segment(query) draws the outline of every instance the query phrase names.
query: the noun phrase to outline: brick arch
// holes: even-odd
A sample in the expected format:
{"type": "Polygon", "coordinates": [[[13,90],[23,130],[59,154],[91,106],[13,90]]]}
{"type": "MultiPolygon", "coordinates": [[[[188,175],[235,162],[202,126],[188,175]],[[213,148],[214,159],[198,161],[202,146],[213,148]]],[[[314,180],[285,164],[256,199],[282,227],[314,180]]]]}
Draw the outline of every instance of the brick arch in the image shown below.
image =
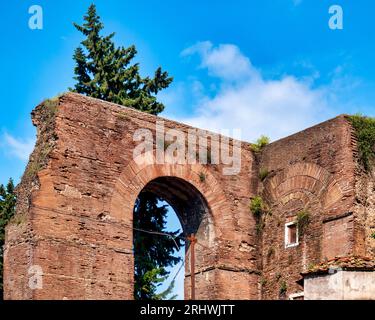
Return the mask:
{"type": "Polygon", "coordinates": [[[137,159],[132,160],[125,168],[119,176],[115,184],[111,198],[110,205],[111,216],[119,220],[129,219],[124,216],[124,210],[129,209],[133,210],[134,203],[138,195],[149,182],[157,178],[164,177],[175,177],[183,180],[189,183],[198,190],[207,202],[212,220],[214,224],[221,212],[228,210],[226,198],[224,193],[218,182],[206,166],[199,164],[182,164],[167,162],[164,164],[155,164],[155,159],[153,154],[147,154],[145,162],[141,164],[137,159]],[[200,176],[204,174],[204,181],[201,181],[200,176]],[[121,204],[119,206],[119,200],[121,200],[121,204]]]}
{"type": "MultiPolygon", "coordinates": [[[[218,182],[210,171],[206,166],[198,164],[182,164],[172,163],[158,164],[155,163],[153,154],[147,154],[145,163],[139,164],[138,159],[132,160],[125,168],[117,179],[111,198],[109,210],[110,216],[118,221],[129,224],[133,222],[133,209],[136,199],[141,191],[147,186],[159,179],[170,178],[183,181],[186,188],[195,191],[197,197],[201,196],[207,207],[205,214],[195,232],[199,245],[196,246],[196,261],[195,265],[197,270],[203,270],[208,269],[215,264],[218,259],[218,245],[216,239],[221,236],[221,232],[222,228],[232,228],[228,223],[221,221],[220,216],[225,212],[231,211],[226,197],[218,182]],[[199,177],[204,174],[204,181],[199,177]]],[[[215,298],[210,287],[206,285],[200,286],[198,283],[197,297],[210,297],[215,298]]],[[[185,296],[190,298],[190,282],[189,278],[185,278],[185,296]]],[[[190,274],[189,253],[187,251],[187,261],[185,266],[186,274],[190,274]]],[[[178,212],[175,210],[184,230],[185,227],[178,212]]],[[[196,222],[188,221],[192,224],[196,222]]],[[[128,241],[130,246],[132,241],[128,241]]],[[[173,204],[169,202],[174,209],[173,204]]]]}
{"type": "MultiPolygon", "coordinates": [[[[208,247],[212,256],[200,252],[196,255],[205,259],[197,268],[196,297],[204,299],[240,299],[279,298],[279,289],[274,279],[277,272],[287,281],[288,294],[300,291],[296,283],[307,264],[326,256],[324,238],[329,239],[331,226],[347,226],[341,233],[344,239],[335,243],[352,254],[367,249],[368,221],[362,219],[371,203],[358,202],[356,197],[362,198],[366,180],[358,169],[356,142],[352,127],[344,115],[270,144],[256,155],[247,143],[241,142],[241,171],[230,177],[222,171],[229,166],[224,163],[212,166],[173,164],[156,165],[151,161],[141,164],[134,163],[133,154],[136,143],[133,138],[138,129],[151,130],[155,145],[158,133],[164,134],[157,124],[162,122],[166,130],[179,128],[187,137],[191,129],[200,138],[207,139],[207,132],[179,123],[106,102],[68,92],[54,102],[54,109],[42,104],[33,111],[33,122],[39,127],[36,146],[18,190],[16,216],[7,227],[4,254],[4,290],[6,299],[133,299],[133,277],[132,214],[135,197],[144,186],[158,177],[174,177],[190,183],[205,199],[209,206],[214,238],[208,247]],[[292,219],[293,209],[308,202],[315,216],[310,225],[311,237],[305,237],[303,246],[285,250],[283,220],[292,219]],[[249,199],[259,193],[259,186],[264,189],[274,206],[265,218],[266,222],[261,235],[259,225],[249,209],[249,199]],[[34,265],[42,266],[44,272],[43,289],[30,289],[28,268],[34,265]],[[260,182],[259,172],[261,168],[277,170],[260,182]],[[198,177],[201,172],[206,173],[206,183],[202,183],[198,177]],[[269,264],[264,258],[273,250],[274,254],[269,264]],[[350,213],[343,221],[338,218],[350,213]]],[[[210,137],[211,142],[228,141],[227,137],[217,135],[210,137]]]]}
{"type": "Polygon", "coordinates": [[[274,204],[286,205],[291,201],[301,200],[303,203],[307,204],[312,201],[318,201],[320,204],[323,210],[328,210],[341,200],[343,193],[341,186],[339,184],[333,177],[328,170],[314,163],[299,163],[289,166],[280,172],[266,180],[265,185],[265,193],[269,201],[274,204]]]}

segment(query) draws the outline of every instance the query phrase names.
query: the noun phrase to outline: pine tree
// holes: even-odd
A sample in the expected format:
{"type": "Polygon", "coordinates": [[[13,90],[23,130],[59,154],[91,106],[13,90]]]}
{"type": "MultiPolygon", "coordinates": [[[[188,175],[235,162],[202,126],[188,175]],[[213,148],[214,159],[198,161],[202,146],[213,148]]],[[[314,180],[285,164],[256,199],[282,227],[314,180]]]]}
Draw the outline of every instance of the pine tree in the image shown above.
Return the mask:
{"type": "Polygon", "coordinates": [[[87,38],[81,43],[85,50],[81,46],[76,49],[73,57],[76,62],[74,79],[78,81],[72,91],[130,107],[155,115],[163,111],[164,107],[162,103],[158,102],[156,96],[160,90],[167,88],[173,79],[169,77],[167,72],[163,72],[160,67],[156,70],[153,78],[148,77],[142,78],[139,73],[139,64],[131,62],[138,53],[134,45],[127,48],[121,47],[116,48],[112,39],[115,34],[113,33],[107,36],[101,36],[100,32],[104,27],[97,14],[95,5],[91,5],[88,10],[88,14],[83,17],[85,21],[82,26],[74,24],[77,29],[87,38]]]}
{"type": "MultiPolygon", "coordinates": [[[[139,73],[139,64],[132,62],[138,52],[134,45],[127,48],[121,47],[116,47],[113,41],[114,33],[104,36],[100,34],[104,27],[96,11],[95,5],[91,5],[84,17],[83,25],[73,24],[86,37],[75,51],[73,57],[76,63],[74,71],[76,83],[72,91],[129,107],[152,114],[157,115],[164,109],[164,105],[156,100],[158,92],[168,87],[172,80],[170,76],[159,67],[152,78],[148,77],[142,78],[139,73]]],[[[176,264],[180,259],[173,256],[175,245],[172,238],[153,235],[135,231],[133,241],[135,256],[135,285],[134,298],[139,299],[153,299],[157,300],[164,299],[170,293],[172,284],[164,293],[156,294],[157,286],[164,281],[169,274],[165,268],[176,264]]],[[[134,224],[137,228],[161,232],[165,230],[165,220],[167,212],[167,206],[158,206],[160,199],[152,193],[142,193],[137,199],[134,209],[134,224]]],[[[171,237],[175,236],[178,232],[171,232],[171,237]]]]}
{"type": "Polygon", "coordinates": [[[3,249],[5,238],[5,227],[14,214],[15,213],[16,197],[14,189],[14,184],[11,178],[5,188],[4,185],[0,185],[0,300],[3,296],[3,249]]]}

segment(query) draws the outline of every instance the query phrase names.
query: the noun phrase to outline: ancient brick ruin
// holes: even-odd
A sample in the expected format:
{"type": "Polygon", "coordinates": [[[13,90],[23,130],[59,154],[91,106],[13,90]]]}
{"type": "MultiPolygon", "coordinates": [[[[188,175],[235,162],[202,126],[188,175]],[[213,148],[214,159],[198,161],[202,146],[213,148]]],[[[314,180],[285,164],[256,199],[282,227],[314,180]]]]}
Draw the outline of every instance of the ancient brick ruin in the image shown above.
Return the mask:
{"type": "MultiPolygon", "coordinates": [[[[155,164],[150,154],[150,161],[140,165],[133,158],[133,151],[137,143],[132,137],[138,128],[147,128],[155,132],[155,122],[161,118],[109,103],[68,92],[56,100],[38,106],[33,112],[33,121],[38,130],[37,144],[18,189],[17,214],[7,228],[4,269],[5,299],[133,299],[132,215],[135,200],[142,190],[152,191],[169,202],[178,214],[185,233],[196,233],[200,245],[196,245],[196,299],[284,299],[303,292],[302,274],[315,265],[338,256],[375,256],[375,240],[370,237],[375,227],[375,205],[374,182],[359,164],[356,138],[352,127],[345,116],[340,116],[268,145],[260,152],[253,152],[249,143],[241,142],[241,171],[235,175],[223,175],[223,164],[181,164],[177,163],[155,164]],[[249,208],[250,198],[260,195],[268,207],[261,225],[249,208]],[[310,213],[309,223],[304,231],[291,235],[297,214],[302,211],[310,213]],[[42,287],[33,287],[30,283],[35,272],[35,266],[42,271],[42,287]],[[260,171],[267,172],[260,177],[260,171]]],[[[187,132],[190,126],[164,119],[166,128],[178,129],[187,132]]],[[[190,261],[186,261],[185,296],[190,297],[190,261]]],[[[221,137],[214,135],[211,142],[221,137]]]]}

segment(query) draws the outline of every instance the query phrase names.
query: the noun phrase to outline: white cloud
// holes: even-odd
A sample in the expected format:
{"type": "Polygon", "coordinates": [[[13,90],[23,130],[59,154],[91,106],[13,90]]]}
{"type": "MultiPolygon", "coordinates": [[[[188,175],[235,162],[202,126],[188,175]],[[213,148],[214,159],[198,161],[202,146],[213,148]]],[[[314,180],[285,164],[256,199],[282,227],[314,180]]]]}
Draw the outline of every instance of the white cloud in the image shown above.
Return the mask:
{"type": "Polygon", "coordinates": [[[195,45],[183,51],[183,56],[198,54],[201,61],[200,67],[206,69],[209,75],[219,80],[219,88],[214,94],[206,95],[195,101],[195,114],[178,120],[198,127],[218,132],[224,129],[231,129],[238,128],[242,130],[242,140],[252,141],[262,134],[266,134],[274,140],[296,132],[314,124],[327,119],[333,115],[333,111],[329,107],[329,102],[332,95],[328,87],[314,88],[314,75],[300,79],[290,75],[286,75],[276,79],[265,79],[261,71],[253,66],[249,58],[243,55],[237,46],[229,44],[216,46],[209,42],[200,42],[195,45]]]}
{"type": "Polygon", "coordinates": [[[9,154],[23,161],[27,161],[34,147],[35,143],[35,139],[30,138],[23,140],[16,138],[11,135],[7,133],[3,133],[3,140],[2,147],[5,153],[9,154]]]}
{"type": "Polygon", "coordinates": [[[210,75],[215,76],[230,81],[242,80],[248,78],[258,78],[259,76],[258,72],[253,67],[249,59],[243,55],[237,46],[230,44],[222,44],[215,48],[212,43],[208,41],[200,42],[184,50],[181,54],[183,56],[190,56],[197,53],[201,59],[200,67],[208,69],[210,75]]]}

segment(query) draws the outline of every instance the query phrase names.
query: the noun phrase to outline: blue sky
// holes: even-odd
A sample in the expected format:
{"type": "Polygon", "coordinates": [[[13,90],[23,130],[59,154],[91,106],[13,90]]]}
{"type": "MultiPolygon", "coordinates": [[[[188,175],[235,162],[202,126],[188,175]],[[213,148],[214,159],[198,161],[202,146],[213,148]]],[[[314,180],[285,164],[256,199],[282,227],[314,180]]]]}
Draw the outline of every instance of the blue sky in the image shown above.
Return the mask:
{"type": "Polygon", "coordinates": [[[174,83],[159,96],[166,105],[164,116],[212,130],[241,128],[243,140],[253,140],[263,133],[277,139],[341,113],[363,113],[374,117],[375,91],[375,2],[370,0],[321,0],[195,1],[148,1],[106,0],[91,1],[4,0],[1,7],[2,18],[0,59],[1,63],[0,166],[0,183],[5,183],[10,176],[19,181],[35,139],[35,131],[30,120],[30,111],[42,100],[65,91],[74,84],[72,53],[82,39],[71,23],[80,22],[89,4],[95,2],[105,25],[105,33],[116,32],[115,40],[117,44],[127,46],[135,43],[139,52],[137,57],[144,75],[149,74],[160,65],[174,77],[174,83]],[[344,30],[330,30],[328,8],[334,4],[342,5],[344,15],[344,30]],[[35,3],[43,7],[43,30],[28,29],[28,8],[35,3]]]}
{"type": "Polygon", "coordinates": [[[137,58],[145,75],[151,73],[159,64],[174,77],[175,81],[159,98],[167,104],[164,116],[214,130],[241,128],[243,140],[251,140],[264,133],[276,139],[338,114],[361,112],[374,116],[375,86],[375,21],[375,3],[369,0],[347,1],[282,0],[242,1],[100,1],[82,1],[8,0],[3,2],[2,37],[0,56],[2,77],[0,86],[2,101],[0,120],[0,182],[5,182],[9,176],[19,179],[35,137],[35,130],[31,124],[30,113],[34,106],[42,100],[65,91],[72,85],[73,67],[72,54],[82,38],[72,25],[73,21],[80,22],[90,2],[96,3],[105,26],[105,33],[116,31],[115,41],[122,45],[136,44],[139,52],[137,58]],[[333,4],[341,5],[344,12],[344,30],[332,30],[328,28],[328,8],[333,4]],[[33,3],[43,7],[43,30],[28,29],[29,8],[33,3]]]}

